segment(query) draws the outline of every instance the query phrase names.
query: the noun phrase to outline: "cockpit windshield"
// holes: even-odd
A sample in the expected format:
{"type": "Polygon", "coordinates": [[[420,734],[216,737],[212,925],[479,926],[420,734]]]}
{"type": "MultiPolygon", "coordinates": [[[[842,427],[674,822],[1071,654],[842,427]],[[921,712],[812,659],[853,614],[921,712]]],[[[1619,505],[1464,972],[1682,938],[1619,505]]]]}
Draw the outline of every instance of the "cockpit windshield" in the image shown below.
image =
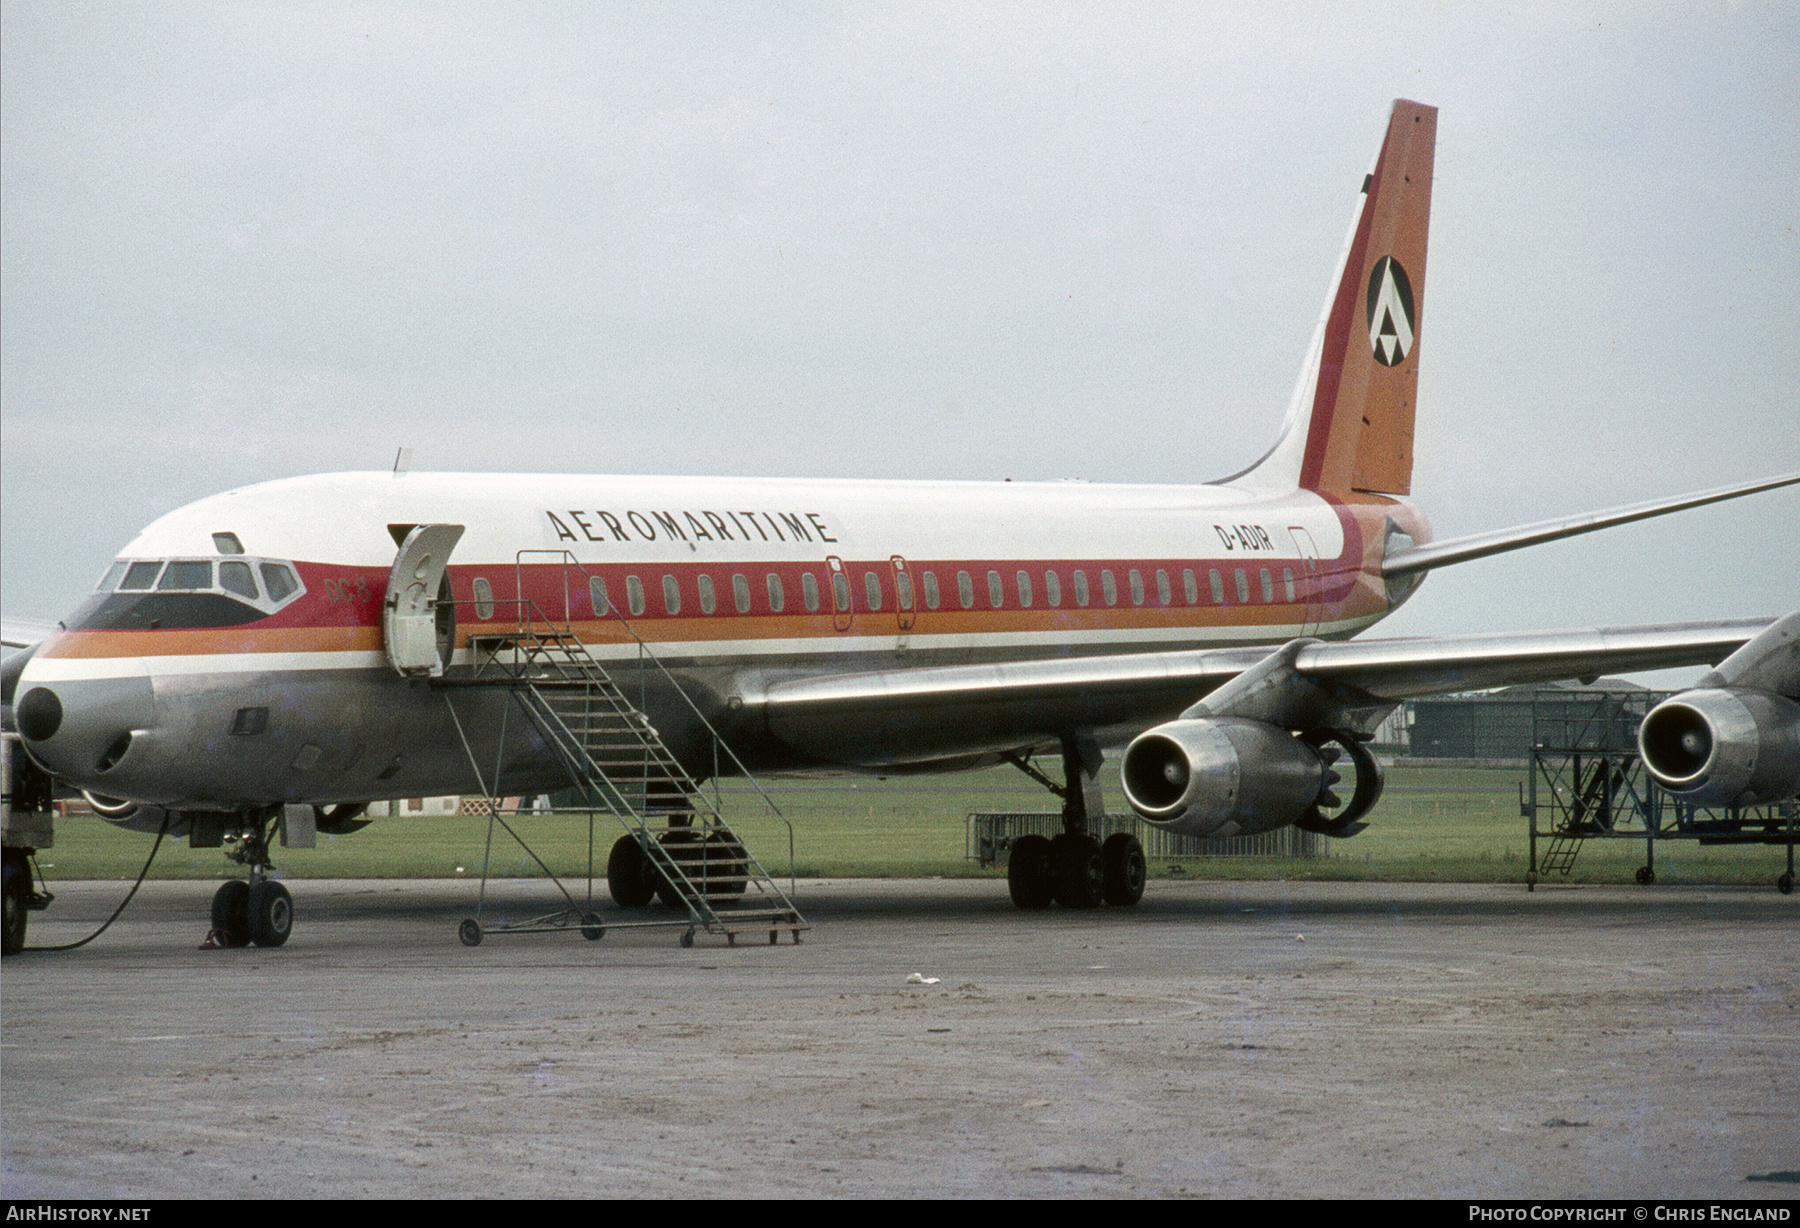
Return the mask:
{"type": "Polygon", "coordinates": [[[228,559],[116,560],[104,574],[94,595],[68,620],[71,629],[141,629],[240,625],[269,616],[301,594],[304,588],[293,565],[282,560],[228,559]]]}
{"type": "MultiPolygon", "coordinates": [[[[123,578],[116,586],[122,590],[147,590],[152,588],[163,565],[159,562],[139,562],[127,564],[121,561],[115,568],[126,568],[123,578]]],[[[103,588],[110,587],[103,581],[103,588]]]]}
{"type": "Polygon", "coordinates": [[[213,587],[212,563],[208,561],[173,561],[167,565],[157,585],[158,591],[203,591],[213,587]]]}

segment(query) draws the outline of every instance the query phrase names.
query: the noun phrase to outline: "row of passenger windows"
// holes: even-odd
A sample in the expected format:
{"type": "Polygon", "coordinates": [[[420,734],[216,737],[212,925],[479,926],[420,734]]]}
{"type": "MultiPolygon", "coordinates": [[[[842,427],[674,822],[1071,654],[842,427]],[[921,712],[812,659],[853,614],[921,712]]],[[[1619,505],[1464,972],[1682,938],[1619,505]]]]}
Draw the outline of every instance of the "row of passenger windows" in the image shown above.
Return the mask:
{"type": "MultiPolygon", "coordinates": [[[[1058,608],[1069,595],[1077,607],[1093,606],[1096,596],[1104,606],[1118,606],[1122,593],[1112,569],[1101,569],[1093,586],[1085,569],[1071,570],[1066,594],[1061,573],[1048,569],[1037,575],[1021,568],[1012,573],[1010,593],[1006,577],[999,570],[987,570],[982,594],[988,608],[1032,608],[1040,599],[1045,607],[1058,608]]],[[[743,574],[732,574],[724,594],[711,575],[703,573],[695,577],[694,592],[700,614],[716,614],[725,600],[741,615],[753,612],[752,582],[743,574]]],[[[1148,579],[1138,568],[1126,571],[1124,594],[1132,605],[1175,605],[1174,585],[1167,569],[1155,569],[1148,579]]],[[[888,602],[883,573],[867,570],[862,577],[864,612],[881,612],[888,602]]],[[[901,611],[915,610],[914,572],[898,569],[885,574],[893,583],[895,605],[901,611]]],[[[634,618],[645,614],[649,605],[644,581],[635,574],[625,576],[625,611],[634,618]]],[[[661,613],[678,616],[684,608],[684,587],[675,575],[661,577],[661,613]]],[[[844,571],[828,572],[833,610],[841,614],[852,611],[852,585],[844,571]]],[[[767,612],[780,614],[788,608],[787,586],[780,575],[768,573],[763,580],[767,612]]],[[[969,571],[959,569],[954,576],[954,599],[964,611],[977,608],[978,584],[969,571]]],[[[807,612],[819,612],[824,600],[819,576],[809,570],[800,575],[800,601],[807,612]]],[[[938,610],[945,604],[936,571],[920,570],[917,575],[925,609],[938,610]]],[[[588,583],[595,616],[606,616],[615,610],[605,579],[595,576],[588,583]]],[[[489,581],[478,578],[473,582],[476,615],[484,620],[494,617],[494,598],[489,581]]],[[[1201,604],[1200,582],[1193,568],[1180,571],[1181,594],[1188,606],[1201,604]]],[[[1226,580],[1217,567],[1207,569],[1207,589],[1212,604],[1227,604],[1226,580]]],[[[1277,602],[1277,583],[1269,567],[1257,571],[1257,588],[1262,604],[1277,602]]],[[[1252,603],[1252,581],[1245,568],[1231,572],[1236,604],[1252,603]]],[[[1282,567],[1278,599],[1291,603],[1299,599],[1293,569],[1282,567]]]]}

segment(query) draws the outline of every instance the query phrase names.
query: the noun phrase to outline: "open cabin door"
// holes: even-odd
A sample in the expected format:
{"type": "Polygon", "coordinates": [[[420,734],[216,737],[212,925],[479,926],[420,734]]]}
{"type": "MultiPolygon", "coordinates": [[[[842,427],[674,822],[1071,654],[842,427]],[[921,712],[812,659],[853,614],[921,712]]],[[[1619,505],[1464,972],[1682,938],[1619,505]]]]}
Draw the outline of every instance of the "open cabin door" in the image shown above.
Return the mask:
{"type": "Polygon", "coordinates": [[[397,672],[408,677],[441,677],[449,661],[455,640],[455,608],[447,575],[447,559],[465,531],[462,525],[389,526],[397,539],[405,529],[391,572],[383,605],[383,632],[386,655],[397,672]]]}

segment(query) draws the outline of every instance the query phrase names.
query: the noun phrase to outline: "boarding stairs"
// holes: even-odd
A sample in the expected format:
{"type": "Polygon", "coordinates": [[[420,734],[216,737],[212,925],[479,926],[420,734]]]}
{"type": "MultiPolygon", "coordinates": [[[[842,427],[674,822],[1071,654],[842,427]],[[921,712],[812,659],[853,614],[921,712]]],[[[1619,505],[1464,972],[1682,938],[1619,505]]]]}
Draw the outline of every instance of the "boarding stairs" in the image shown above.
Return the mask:
{"type": "MultiPolygon", "coordinates": [[[[734,946],[739,935],[766,933],[772,945],[785,930],[796,943],[809,927],[786,892],[729,828],[721,812],[661,739],[656,729],[576,635],[542,618],[530,618],[520,630],[469,639],[476,665],[472,678],[446,681],[449,686],[504,686],[581,794],[584,814],[610,813],[636,842],[644,860],[643,899],[617,901],[627,905],[647,903],[652,890],[682,918],[616,921],[617,913],[603,918],[557,883],[570,907],[525,923],[486,927],[477,919],[463,922],[462,941],[473,946],[485,934],[579,927],[586,938],[599,938],[607,927],[682,926],[681,945],[690,946],[699,931],[723,937],[734,946]]],[[[492,798],[491,815],[531,853],[492,798]]],[[[588,900],[593,896],[593,837],[590,832],[588,900]]],[[[485,861],[482,900],[487,896],[485,861]]]]}

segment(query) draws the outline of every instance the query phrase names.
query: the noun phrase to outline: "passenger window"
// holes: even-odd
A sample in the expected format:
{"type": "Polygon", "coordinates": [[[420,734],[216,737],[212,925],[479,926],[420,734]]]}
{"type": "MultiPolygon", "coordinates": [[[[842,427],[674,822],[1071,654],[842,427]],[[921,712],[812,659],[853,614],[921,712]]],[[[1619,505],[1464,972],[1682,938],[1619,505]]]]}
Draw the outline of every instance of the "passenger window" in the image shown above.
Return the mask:
{"type": "Polygon", "coordinates": [[[934,572],[926,570],[923,574],[923,586],[926,605],[929,609],[936,610],[940,605],[940,594],[937,580],[934,572]]]}
{"type": "Polygon", "coordinates": [[[212,566],[210,562],[177,561],[169,564],[158,584],[158,591],[192,591],[212,588],[212,566]]]}
{"type": "Polygon", "coordinates": [[[1296,599],[1296,591],[1294,575],[1291,569],[1283,567],[1283,582],[1286,602],[1293,603],[1296,599]]]}
{"type": "Polygon", "coordinates": [[[595,617],[606,617],[610,610],[609,598],[603,578],[596,576],[589,578],[589,589],[591,605],[595,617]]]}
{"type": "Polygon", "coordinates": [[[990,606],[995,609],[1003,608],[1003,583],[999,573],[991,569],[987,574],[987,583],[990,606]]]}
{"type": "Polygon", "coordinates": [[[751,606],[751,596],[750,587],[746,577],[741,574],[733,574],[732,583],[735,605],[738,613],[743,614],[749,613],[751,606]]]}
{"type": "Polygon", "coordinates": [[[253,572],[249,564],[241,561],[228,561],[220,563],[219,570],[220,585],[227,591],[254,601],[258,596],[253,572]]]}
{"type": "Polygon", "coordinates": [[[679,615],[681,608],[681,594],[678,580],[672,575],[666,573],[662,580],[663,598],[666,612],[670,615],[679,615]]]}
{"type": "Polygon", "coordinates": [[[817,579],[814,573],[809,571],[802,574],[802,585],[804,605],[808,612],[817,612],[820,607],[820,594],[817,579]]]}
{"type": "Polygon", "coordinates": [[[1270,571],[1263,567],[1260,571],[1260,584],[1263,604],[1274,603],[1274,590],[1270,571]]]}
{"type": "Polygon", "coordinates": [[[960,601],[963,609],[973,609],[975,599],[972,579],[968,572],[959,570],[957,574],[957,582],[960,601]]]}
{"type": "Polygon", "coordinates": [[[1158,569],[1155,574],[1156,584],[1159,603],[1165,607],[1172,604],[1172,592],[1169,578],[1166,570],[1158,569]]]}
{"type": "Polygon", "coordinates": [[[1209,568],[1209,585],[1213,602],[1222,605],[1225,601],[1224,589],[1220,572],[1215,568],[1209,568]]]}
{"type": "Polygon", "coordinates": [[[1050,607],[1058,607],[1061,603],[1060,583],[1056,572],[1052,570],[1046,570],[1044,578],[1046,602],[1050,607]]]}
{"type": "Polygon", "coordinates": [[[1020,569],[1016,574],[1016,582],[1020,606],[1028,609],[1032,604],[1033,597],[1032,584],[1029,573],[1020,569]]]}
{"type": "Polygon", "coordinates": [[[278,603],[282,602],[298,590],[299,585],[290,569],[281,564],[265,562],[260,565],[259,569],[265,591],[270,601],[278,603]]]}
{"type": "Polygon", "coordinates": [[[645,593],[640,578],[634,574],[627,577],[628,602],[631,615],[635,617],[641,616],[645,613],[646,605],[645,593]]]}
{"type": "Polygon", "coordinates": [[[776,573],[768,573],[766,577],[766,585],[770,610],[775,613],[781,613],[785,606],[785,596],[782,581],[776,573]]]}
{"type": "Polygon", "coordinates": [[[851,609],[851,595],[849,582],[846,576],[841,572],[835,571],[831,573],[832,586],[836,611],[842,613],[848,613],[851,609]]]}
{"type": "Polygon", "coordinates": [[[1187,604],[1191,606],[1199,604],[1199,595],[1196,577],[1193,569],[1183,569],[1183,581],[1184,593],[1187,604]]]}
{"type": "Polygon", "coordinates": [[[484,621],[491,619],[494,613],[494,604],[491,586],[488,580],[478,577],[473,580],[472,585],[477,617],[484,621]]]}
{"type": "Polygon", "coordinates": [[[1103,569],[1101,573],[1103,596],[1106,605],[1111,606],[1116,605],[1118,597],[1118,592],[1113,573],[1108,569],[1103,569]]]}
{"type": "Polygon", "coordinates": [[[716,612],[716,595],[711,575],[701,574],[697,579],[697,587],[700,605],[702,613],[709,615],[716,612]]]}
{"type": "Polygon", "coordinates": [[[1145,599],[1145,588],[1143,579],[1138,569],[1131,569],[1128,574],[1129,588],[1133,605],[1141,606],[1145,599]]]}
{"type": "Polygon", "coordinates": [[[895,579],[898,608],[909,611],[914,608],[914,595],[910,576],[908,572],[901,570],[895,572],[895,579]]]}
{"type": "Polygon", "coordinates": [[[1235,579],[1238,601],[1242,604],[1249,604],[1250,598],[1248,580],[1244,570],[1239,568],[1235,570],[1235,579]]]}
{"type": "Polygon", "coordinates": [[[874,571],[865,572],[865,597],[869,611],[879,611],[882,605],[883,593],[879,576],[874,571]]]}
{"type": "Polygon", "coordinates": [[[1077,604],[1081,607],[1087,607],[1090,603],[1090,592],[1087,577],[1084,570],[1077,569],[1073,573],[1073,578],[1077,604]]]}

